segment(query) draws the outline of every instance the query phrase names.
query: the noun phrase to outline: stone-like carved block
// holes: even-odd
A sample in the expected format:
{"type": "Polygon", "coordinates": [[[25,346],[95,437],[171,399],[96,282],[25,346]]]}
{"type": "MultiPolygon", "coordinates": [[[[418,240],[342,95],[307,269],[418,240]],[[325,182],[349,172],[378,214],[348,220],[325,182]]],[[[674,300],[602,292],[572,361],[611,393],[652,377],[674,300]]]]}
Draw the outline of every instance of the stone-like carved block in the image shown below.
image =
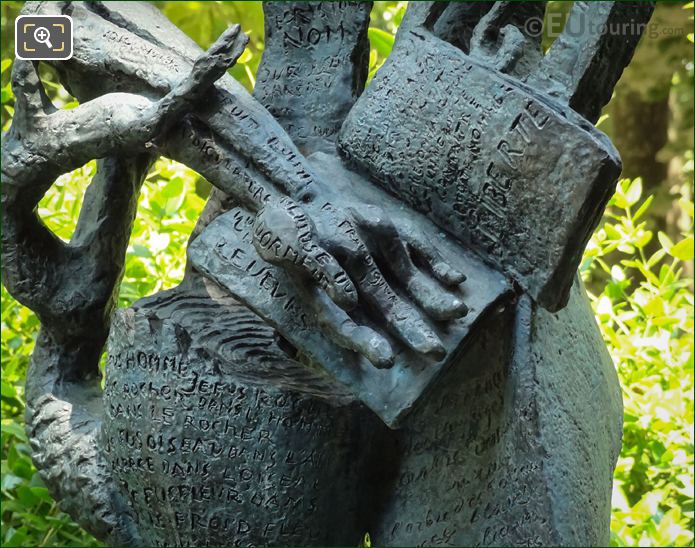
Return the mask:
{"type": "MultiPolygon", "coordinates": [[[[189,247],[189,258],[195,267],[244,302],[272,325],[290,342],[346,386],[390,426],[396,427],[413,408],[436,379],[447,367],[464,359],[465,349],[479,333],[478,323],[497,307],[509,304],[513,288],[502,275],[487,267],[478,259],[444,234],[422,215],[411,215],[414,228],[440,247],[443,255],[449,257],[453,266],[468,276],[459,290],[469,310],[464,317],[447,321],[429,323],[444,345],[446,352],[445,358],[424,356],[402,344],[366,315],[354,312],[358,322],[376,330],[398,349],[394,366],[379,370],[357,353],[339,346],[322,333],[315,316],[303,300],[301,293],[288,275],[259,256],[252,242],[254,216],[241,208],[235,208],[215,219],[189,247]]],[[[327,193],[343,204],[359,205],[378,204],[386,215],[396,214],[402,204],[366,180],[342,167],[338,160],[322,153],[318,153],[309,158],[318,174],[330,176],[331,186],[327,193]]]]}
{"type": "Polygon", "coordinates": [[[341,153],[350,163],[373,174],[386,189],[422,212],[523,286],[533,298],[552,311],[564,305],[584,247],[614,189],[620,169],[619,157],[608,138],[568,107],[481,62],[479,57],[469,56],[420,28],[399,39],[393,53],[347,117],[339,143],[341,153]]]}

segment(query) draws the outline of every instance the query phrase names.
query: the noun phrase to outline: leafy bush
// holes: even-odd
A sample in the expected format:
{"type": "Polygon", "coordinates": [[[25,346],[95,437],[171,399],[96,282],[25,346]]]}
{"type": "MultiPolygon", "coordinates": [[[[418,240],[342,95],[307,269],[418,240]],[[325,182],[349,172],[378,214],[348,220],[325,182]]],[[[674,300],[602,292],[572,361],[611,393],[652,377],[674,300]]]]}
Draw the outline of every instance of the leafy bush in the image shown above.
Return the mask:
{"type": "MultiPolygon", "coordinates": [[[[640,204],[642,188],[641,180],[622,180],[611,202],[602,227],[597,230],[586,250],[581,270],[585,281],[608,276],[600,290],[590,295],[601,331],[618,370],[623,390],[624,408],[624,432],[622,452],[614,476],[612,527],[612,544],[620,546],[678,546],[693,545],[693,278],[684,275],[684,266],[693,259],[693,231],[675,244],[663,233],[658,233],[659,248],[649,256],[646,250],[654,236],[647,226],[646,219],[652,199],[648,198],[640,204]]],[[[681,208],[687,213],[692,229],[693,201],[680,200],[681,208]]]]}

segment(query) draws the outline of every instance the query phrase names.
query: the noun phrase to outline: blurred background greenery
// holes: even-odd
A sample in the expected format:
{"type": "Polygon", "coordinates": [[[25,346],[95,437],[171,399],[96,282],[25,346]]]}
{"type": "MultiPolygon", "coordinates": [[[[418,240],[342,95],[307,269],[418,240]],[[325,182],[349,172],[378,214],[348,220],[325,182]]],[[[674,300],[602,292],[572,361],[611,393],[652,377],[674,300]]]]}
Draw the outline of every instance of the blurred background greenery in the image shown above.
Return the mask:
{"type": "MultiPolygon", "coordinates": [[[[581,269],[602,332],[622,382],[625,410],[624,442],[614,481],[611,544],[618,546],[693,546],[693,111],[693,3],[659,3],[647,32],[598,124],[613,139],[624,161],[624,176],[602,222],[588,246],[581,269]]],[[[2,391],[1,486],[3,546],[96,546],[100,545],[60,511],[35,472],[23,427],[23,379],[39,325],[35,316],[11,298],[2,287],[2,391]]],[[[150,173],[142,193],[119,296],[119,306],[126,306],[141,297],[175,285],[183,275],[186,241],[209,193],[209,184],[184,166],[162,158],[150,173]]],[[[260,2],[162,2],[154,4],[203,47],[207,47],[230,23],[239,22],[251,38],[249,48],[231,74],[251,90],[263,47],[263,18],[260,2]]],[[[93,162],[59,179],[40,204],[41,218],[62,237],[68,240],[75,225],[83,193],[94,171],[93,162]]],[[[407,2],[375,2],[369,34],[371,42],[370,71],[373,75],[390,51],[407,2]]],[[[9,82],[13,53],[13,24],[22,2],[2,2],[2,127],[5,132],[12,118],[14,101],[9,82]]],[[[548,47],[561,27],[569,9],[569,2],[549,2],[544,47],[548,47]]],[[[43,76],[50,96],[65,109],[76,104],[48,69],[43,76]]]]}

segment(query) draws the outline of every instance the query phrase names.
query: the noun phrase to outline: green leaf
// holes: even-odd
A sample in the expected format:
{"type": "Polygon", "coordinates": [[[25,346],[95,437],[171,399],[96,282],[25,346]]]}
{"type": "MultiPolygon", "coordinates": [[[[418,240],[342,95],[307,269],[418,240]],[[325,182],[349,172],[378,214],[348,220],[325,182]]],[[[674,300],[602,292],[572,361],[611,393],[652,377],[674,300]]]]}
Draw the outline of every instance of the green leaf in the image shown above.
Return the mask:
{"type": "Polygon", "coordinates": [[[41,501],[51,503],[53,499],[49,493],[48,488],[44,487],[30,487],[32,494],[40,503],[41,501]]]}
{"type": "Polygon", "coordinates": [[[629,206],[631,206],[637,203],[641,197],[642,193],[642,182],[641,178],[637,178],[633,180],[625,194],[626,200],[629,206]]]}
{"type": "Polygon", "coordinates": [[[2,476],[1,486],[3,490],[11,490],[24,483],[25,480],[22,478],[10,473],[7,473],[2,476]]]}
{"type": "Polygon", "coordinates": [[[619,265],[613,265],[611,268],[611,276],[614,280],[619,281],[624,281],[625,279],[625,274],[623,270],[621,269],[619,265]]]}
{"type": "Polygon", "coordinates": [[[184,187],[184,180],[180,176],[176,176],[171,178],[161,192],[164,197],[168,199],[169,198],[179,197],[183,193],[184,187]]]}
{"type": "Polygon", "coordinates": [[[667,253],[665,249],[659,249],[650,257],[647,263],[647,265],[650,269],[652,267],[660,261],[666,254],[667,253]]]}
{"type": "Polygon", "coordinates": [[[610,118],[610,115],[606,113],[605,113],[601,115],[595,125],[598,128],[608,119],[610,118]]]}
{"type": "Polygon", "coordinates": [[[682,240],[677,243],[670,248],[669,253],[672,256],[683,261],[688,261],[693,259],[694,255],[694,240],[692,235],[682,240]]]}
{"type": "Polygon", "coordinates": [[[605,232],[608,237],[612,240],[621,240],[622,236],[620,232],[611,224],[606,224],[604,227],[605,232]]]}
{"type": "Polygon", "coordinates": [[[170,198],[166,201],[165,208],[165,213],[167,216],[171,216],[179,211],[185,199],[185,194],[180,194],[180,195],[170,198]]]}
{"type": "Polygon", "coordinates": [[[652,231],[644,231],[635,241],[635,245],[640,249],[644,248],[652,239],[653,235],[652,231]]]}
{"type": "Polygon", "coordinates": [[[146,269],[142,262],[138,260],[139,261],[134,261],[128,265],[126,272],[126,277],[138,279],[146,278],[148,274],[146,269]]]}
{"type": "Polygon", "coordinates": [[[651,195],[644,201],[637,211],[633,216],[633,222],[637,222],[648,209],[653,201],[654,197],[655,196],[651,195]]]}
{"type": "Polygon", "coordinates": [[[368,32],[371,47],[375,49],[382,58],[388,57],[392,50],[394,42],[394,37],[393,35],[375,27],[369,27],[368,32]]]}
{"type": "Polygon", "coordinates": [[[673,243],[668,236],[664,232],[660,231],[659,231],[657,235],[660,243],[663,248],[668,252],[673,247],[673,243]]]}
{"type": "Polygon", "coordinates": [[[152,254],[149,248],[141,244],[133,244],[133,255],[144,258],[151,258],[152,254]]]}
{"type": "Polygon", "coordinates": [[[28,533],[28,529],[25,527],[21,527],[17,530],[12,529],[7,533],[11,532],[12,533],[6,536],[5,546],[24,546],[25,541],[29,538],[28,533]]]}
{"type": "Polygon", "coordinates": [[[14,97],[10,84],[8,84],[0,89],[0,101],[3,105],[10,102],[14,97]]]}
{"type": "Polygon", "coordinates": [[[17,396],[15,387],[12,384],[8,383],[3,379],[0,383],[0,393],[4,398],[8,398],[13,399],[17,396]]]}
{"type": "Polygon", "coordinates": [[[17,487],[16,493],[20,502],[25,506],[30,508],[36,505],[42,501],[32,492],[32,489],[25,485],[21,485],[17,487]]]}
{"type": "Polygon", "coordinates": [[[630,185],[630,179],[624,179],[619,181],[615,193],[611,199],[610,203],[621,209],[626,209],[629,205],[626,196],[628,190],[630,185]]]}
{"type": "Polygon", "coordinates": [[[24,428],[18,423],[7,420],[2,422],[1,429],[2,433],[10,435],[20,440],[20,441],[27,442],[26,432],[24,428]]]}

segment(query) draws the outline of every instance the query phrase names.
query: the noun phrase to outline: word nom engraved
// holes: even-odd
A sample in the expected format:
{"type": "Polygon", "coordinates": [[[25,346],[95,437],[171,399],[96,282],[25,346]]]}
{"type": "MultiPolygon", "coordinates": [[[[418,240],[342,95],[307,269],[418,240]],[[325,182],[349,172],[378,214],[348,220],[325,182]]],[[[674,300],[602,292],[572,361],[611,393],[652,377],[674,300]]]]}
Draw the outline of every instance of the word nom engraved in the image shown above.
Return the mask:
{"type": "Polygon", "coordinates": [[[299,149],[330,150],[345,117],[358,95],[356,91],[363,85],[367,75],[369,48],[366,32],[372,2],[291,2],[275,3],[269,2],[264,5],[266,40],[263,63],[259,68],[257,78],[262,84],[258,89],[257,96],[293,135],[299,149]],[[330,101],[316,100],[324,94],[330,95],[330,101]],[[273,59],[283,59],[280,64],[273,59]]]}

